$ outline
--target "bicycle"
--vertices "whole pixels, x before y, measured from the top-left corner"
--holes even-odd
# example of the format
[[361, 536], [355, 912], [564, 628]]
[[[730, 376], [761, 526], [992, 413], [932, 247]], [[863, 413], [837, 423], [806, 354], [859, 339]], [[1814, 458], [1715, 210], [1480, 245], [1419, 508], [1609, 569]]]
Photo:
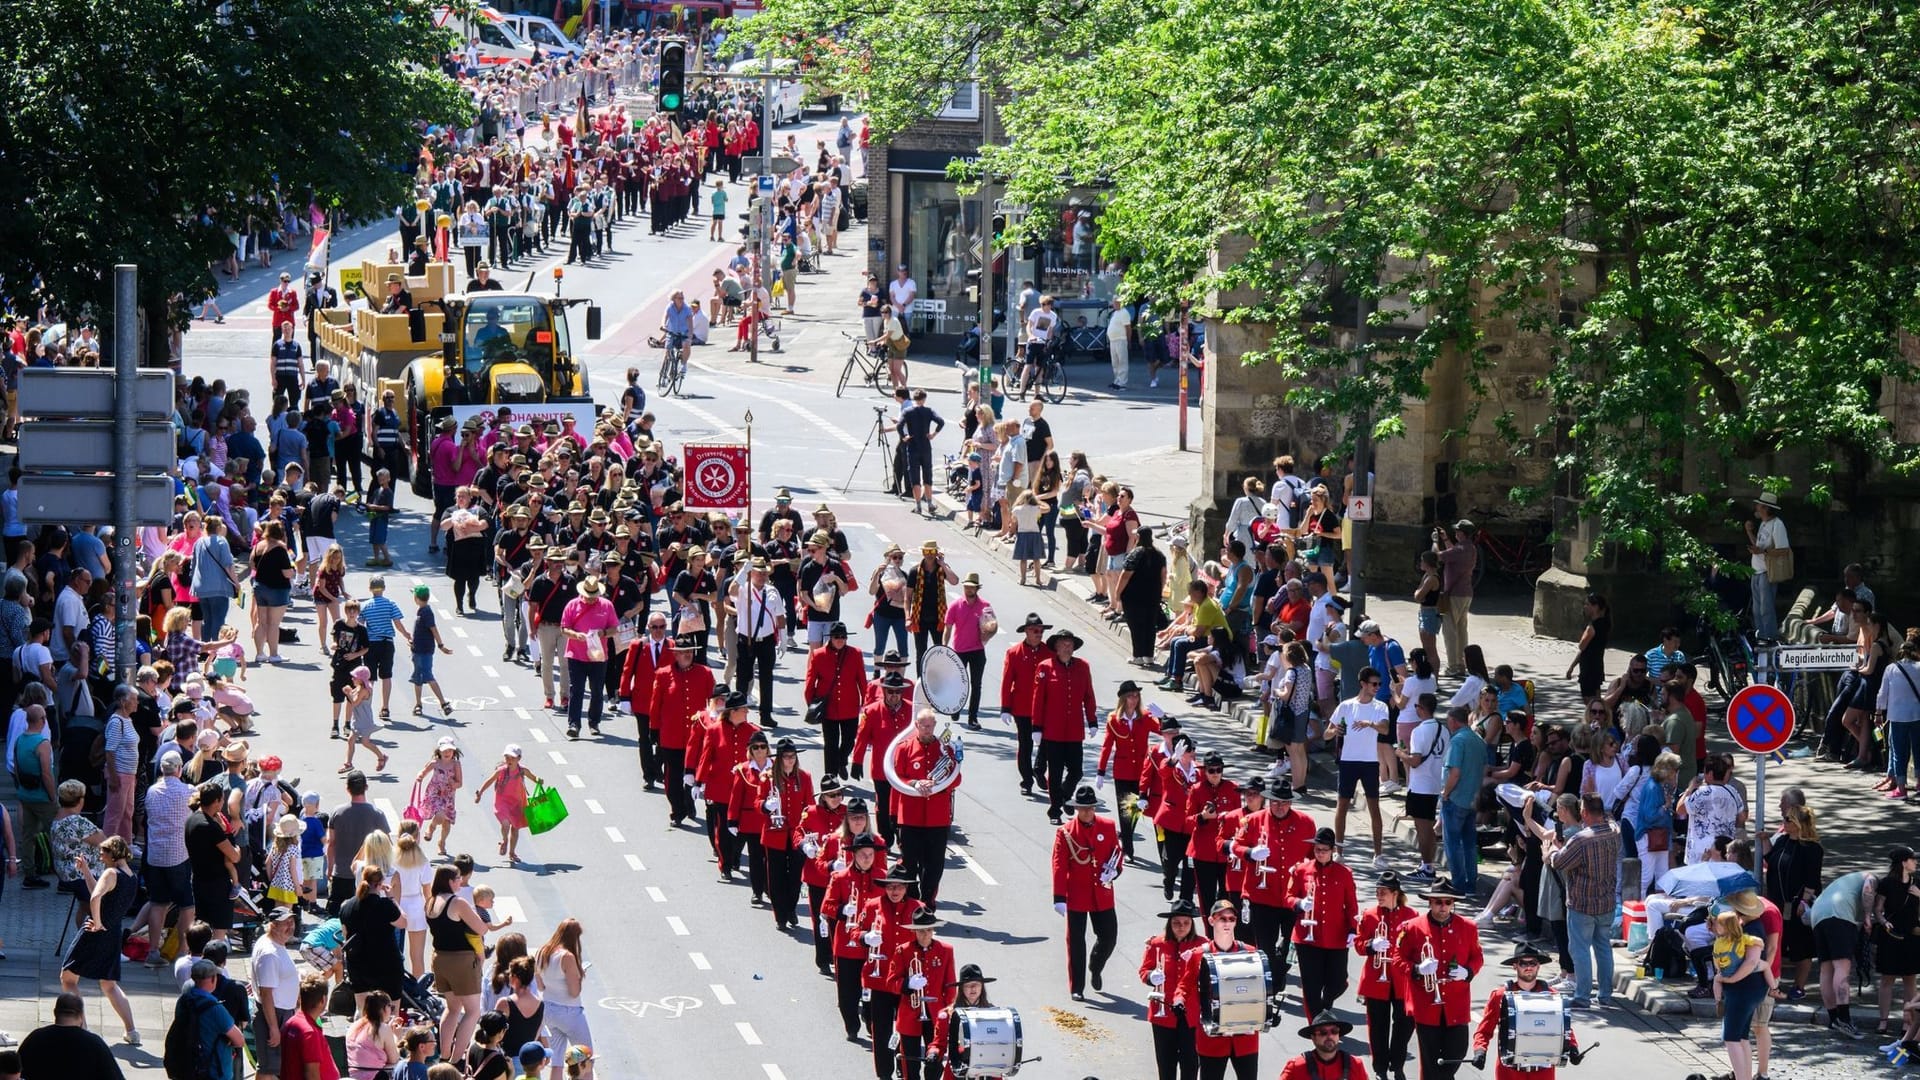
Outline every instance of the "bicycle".
[[[1037, 368], [1031, 369], [1025, 356], [1018, 356], [1008, 361], [1005, 367], [1003, 381], [1006, 396], [1014, 400], [1024, 400], [1030, 387], [1049, 402], [1057, 404], [1063, 400], [1067, 390], [1067, 376], [1060, 346], [1054, 342], [1044, 343]], [[1026, 349], [1030, 350], [1034, 347], [1030, 342]]]
[[[668, 332], [663, 330], [663, 337], [648, 339], [649, 346], [663, 349], [663, 357], [657, 380], [657, 388], [668, 396], [681, 396], [687, 365], [687, 348], [685, 335]], [[679, 362], [675, 363], [676, 356]]]
[[872, 387], [876, 393], [884, 392], [881, 383], [890, 366], [884, 348], [874, 346], [870, 341], [859, 335], [848, 331], [841, 331], [842, 335], [854, 343], [836, 385], [836, 397], [844, 396], [857, 366], [862, 372], [861, 383]]

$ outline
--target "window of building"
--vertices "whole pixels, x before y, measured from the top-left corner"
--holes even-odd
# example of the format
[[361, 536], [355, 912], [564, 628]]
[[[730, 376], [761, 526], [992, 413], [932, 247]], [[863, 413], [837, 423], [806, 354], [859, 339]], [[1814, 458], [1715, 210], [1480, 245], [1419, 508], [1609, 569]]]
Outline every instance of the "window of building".
[[909, 316], [909, 334], [961, 335], [979, 315], [978, 291], [985, 240], [981, 201], [976, 197], [963, 198], [956, 183], [931, 177], [904, 177], [905, 218], [902, 231], [906, 263], [917, 287], [916, 311]]
[[977, 82], [969, 81], [955, 85], [950, 96], [938, 115], [942, 120], [977, 120], [980, 116]]

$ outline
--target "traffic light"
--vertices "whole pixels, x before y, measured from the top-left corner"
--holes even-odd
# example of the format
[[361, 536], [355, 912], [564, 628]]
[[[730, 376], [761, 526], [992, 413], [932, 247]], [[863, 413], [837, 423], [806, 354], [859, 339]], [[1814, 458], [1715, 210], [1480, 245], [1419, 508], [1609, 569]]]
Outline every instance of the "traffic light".
[[683, 40], [674, 39], [661, 43], [658, 101], [659, 110], [666, 113], [677, 113], [685, 103], [687, 46]]

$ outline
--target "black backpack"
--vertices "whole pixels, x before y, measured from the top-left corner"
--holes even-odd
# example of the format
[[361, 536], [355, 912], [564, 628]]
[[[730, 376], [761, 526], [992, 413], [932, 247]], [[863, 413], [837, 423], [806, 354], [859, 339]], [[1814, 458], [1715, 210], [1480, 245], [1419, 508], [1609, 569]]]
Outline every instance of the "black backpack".
[[189, 990], [180, 996], [176, 1004], [174, 1016], [165, 1036], [163, 1054], [163, 1069], [168, 1080], [206, 1080], [211, 1077], [210, 1062], [219, 1045], [203, 1046], [200, 1037], [199, 1024], [206, 1011], [218, 1007], [218, 1001], [204, 998], [196, 999]]

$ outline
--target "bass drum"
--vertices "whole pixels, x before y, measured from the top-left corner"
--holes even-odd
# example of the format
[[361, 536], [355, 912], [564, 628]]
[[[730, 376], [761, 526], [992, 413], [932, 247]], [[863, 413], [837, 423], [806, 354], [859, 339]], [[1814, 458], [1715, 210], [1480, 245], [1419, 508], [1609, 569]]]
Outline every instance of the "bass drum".
[[1527, 993], [1509, 991], [1503, 995], [1501, 1038], [1499, 1058], [1502, 1065], [1515, 1069], [1527, 1070], [1550, 1069], [1565, 1063], [1566, 1034], [1568, 1029], [1567, 1001], [1559, 995], [1547, 992]]
[[951, 648], [942, 645], [930, 647], [924, 655], [919, 689], [923, 699], [935, 712], [951, 717], [966, 709], [971, 687], [971, 676], [963, 659]]
[[1242, 952], [1210, 952], [1203, 955], [1198, 985], [1202, 1030], [1211, 1037], [1257, 1034], [1269, 1028], [1271, 981], [1267, 955], [1259, 950]]
[[992, 1078], [1013, 1076], [1020, 1070], [1023, 1048], [1021, 1022], [1017, 1011], [1008, 1007], [954, 1008], [946, 1052], [955, 1078]]

